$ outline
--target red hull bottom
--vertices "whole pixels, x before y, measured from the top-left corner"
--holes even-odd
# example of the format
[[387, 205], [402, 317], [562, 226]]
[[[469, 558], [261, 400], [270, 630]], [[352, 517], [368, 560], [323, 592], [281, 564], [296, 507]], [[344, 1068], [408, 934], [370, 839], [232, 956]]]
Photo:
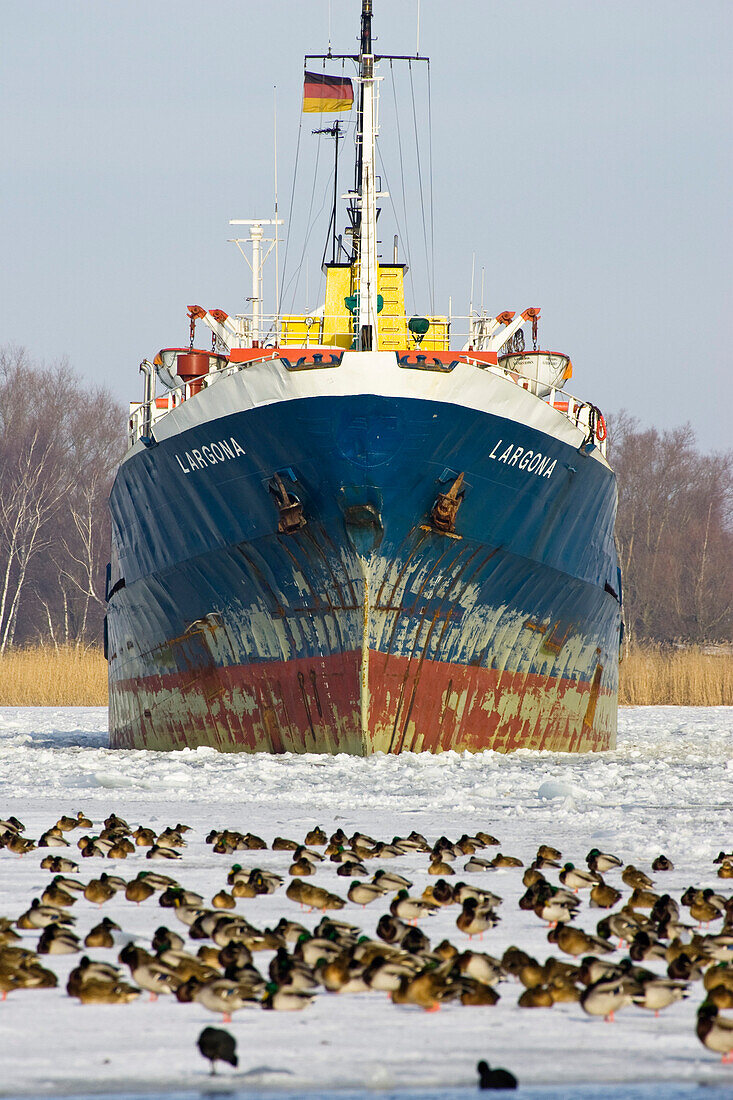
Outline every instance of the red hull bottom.
[[506, 753], [520, 748], [570, 752], [599, 751], [615, 747], [617, 696], [600, 686], [600, 672], [592, 682], [405, 657], [370, 650], [313, 658], [225, 667], [213, 665], [195, 671], [120, 681], [110, 685], [112, 747], [163, 750], [209, 746], [221, 751], [372, 754], [376, 752], [493, 750]]

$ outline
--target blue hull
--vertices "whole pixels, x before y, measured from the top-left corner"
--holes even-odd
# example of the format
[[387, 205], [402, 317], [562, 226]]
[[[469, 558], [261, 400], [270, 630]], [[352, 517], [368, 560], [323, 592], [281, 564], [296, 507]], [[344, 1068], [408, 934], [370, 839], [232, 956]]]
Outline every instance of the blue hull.
[[[163, 749], [207, 743], [226, 750], [391, 752], [414, 748], [606, 748], [615, 742], [620, 614], [618, 570], [613, 536], [616, 502], [615, 478], [607, 466], [544, 432], [496, 415], [438, 401], [369, 395], [284, 400], [210, 420], [130, 456], [120, 469], [112, 494], [113, 550], [108, 622], [112, 744]], [[436, 532], [428, 521], [437, 495], [446, 491], [461, 472], [465, 490], [452, 534]], [[278, 533], [278, 511], [271, 489], [275, 474], [301, 506], [306, 525], [290, 534]]]

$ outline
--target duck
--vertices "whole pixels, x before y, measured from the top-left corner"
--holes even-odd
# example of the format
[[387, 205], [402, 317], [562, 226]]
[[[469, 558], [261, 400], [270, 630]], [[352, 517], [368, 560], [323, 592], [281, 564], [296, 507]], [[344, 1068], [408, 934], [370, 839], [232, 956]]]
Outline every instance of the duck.
[[453, 892], [454, 900], [461, 905], [467, 898], [471, 897], [492, 907], [496, 907], [502, 903], [502, 898], [491, 891], [481, 887], [467, 884], [463, 882], [459, 882], [454, 885]]
[[494, 858], [491, 862], [491, 866], [495, 869], [502, 869], [520, 867], [524, 866], [523, 862], [517, 857], [509, 856], [505, 855], [500, 852]]
[[295, 851], [299, 846], [297, 842], [289, 839], [278, 836], [273, 840], [272, 847], [272, 851]]
[[652, 872], [665, 872], [674, 870], [674, 864], [663, 854], [661, 854], [655, 858], [651, 865]]
[[36, 948], [37, 954], [52, 954], [57, 955], [79, 953], [79, 937], [68, 929], [64, 929], [55, 924], [51, 924], [46, 927], [41, 934]]
[[38, 898], [34, 898], [29, 908], [16, 920], [16, 927], [23, 929], [42, 929], [53, 923], [70, 926], [74, 923], [74, 918], [64, 913], [62, 909], [46, 904], [42, 904]]
[[634, 1004], [641, 1008], [652, 1011], [658, 1016], [660, 1010], [678, 1001], [687, 997], [688, 983], [661, 978], [655, 976], [642, 982], [642, 993], [633, 997]]
[[377, 936], [386, 943], [399, 945], [404, 938], [409, 928], [406, 922], [390, 914], [383, 914], [380, 918], [377, 924], [376, 929]]
[[574, 864], [568, 862], [564, 866], [559, 875], [559, 879], [562, 884], [577, 893], [581, 889], [590, 889], [600, 882], [600, 877], [597, 873], [590, 871], [586, 871], [576, 868]]
[[111, 964], [92, 960], [86, 956], [82, 956], [76, 967], [71, 970], [67, 983], [66, 990], [69, 995], [75, 996], [81, 986], [89, 981], [97, 981], [116, 982], [121, 980], [121, 973], [118, 967]]
[[314, 994], [307, 991], [293, 989], [279, 986], [274, 981], [267, 984], [265, 995], [262, 1000], [262, 1008], [267, 1010], [284, 1011], [300, 1011], [312, 1004], [315, 998]]
[[167, 860], [182, 859], [181, 854], [174, 848], [162, 846], [157, 843], [147, 849], [146, 859], [151, 860]]
[[653, 909], [655, 905], [660, 899], [660, 895], [649, 889], [639, 887], [635, 887], [626, 904], [631, 909]]
[[87, 935], [84, 940], [84, 945], [89, 948], [112, 948], [116, 944], [113, 935], [113, 931], [120, 931], [120, 926], [113, 921], [108, 917], [104, 917], [101, 922], [94, 926]]
[[139, 826], [132, 834], [136, 847], [153, 847], [157, 838], [156, 834], [152, 828], [146, 828]]
[[91, 879], [84, 889], [84, 896], [87, 900], [100, 906], [107, 902], [115, 895], [116, 889], [104, 874], [98, 879]]
[[157, 952], [163, 948], [175, 950], [183, 950], [185, 945], [184, 939], [177, 933], [169, 929], [165, 926], [159, 926], [155, 931], [151, 944], [154, 951]]
[[717, 872], [717, 876], [722, 879], [729, 879], [733, 878], [733, 858], [722, 860]]
[[441, 908], [437, 903], [409, 896], [407, 889], [401, 889], [390, 904], [390, 914], [406, 921], [415, 921], [425, 916], [431, 916]]
[[477, 1070], [479, 1077], [478, 1086], [479, 1090], [517, 1089], [518, 1085], [517, 1078], [508, 1070], [501, 1068], [491, 1068], [486, 1061], [482, 1060], [477, 1063]]
[[422, 1008], [426, 1011], [435, 1011], [439, 1009], [442, 1001], [450, 998], [451, 993], [460, 996], [460, 987], [455, 987], [454, 991], [449, 990], [444, 974], [436, 969], [425, 969], [416, 975], [403, 977], [398, 988], [390, 994], [392, 1002], [399, 1005], [414, 1005]]
[[482, 936], [484, 931], [493, 927], [501, 920], [491, 907], [480, 903], [474, 898], [467, 898], [463, 903], [462, 910], [456, 920], [456, 926], [470, 938], [474, 935]]
[[445, 859], [439, 858], [434, 858], [430, 864], [428, 870], [428, 874], [436, 877], [451, 876], [455, 874], [455, 871], [451, 865]]
[[477, 831], [475, 834], [476, 839], [485, 847], [494, 846], [500, 846], [500, 841], [492, 835], [484, 831]]
[[600, 873], [602, 874], [623, 867], [623, 861], [618, 857], [610, 853], [605, 853], [594, 847], [588, 853], [586, 857], [586, 862], [591, 872]]
[[628, 864], [622, 872], [621, 877], [623, 882], [634, 889], [639, 888], [651, 888], [654, 884], [652, 879], [632, 864]]
[[238, 1064], [238, 1058], [236, 1054], [236, 1041], [230, 1033], [222, 1029], [206, 1027], [201, 1032], [197, 1040], [197, 1045], [201, 1055], [211, 1063], [211, 1074], [213, 1077], [216, 1073], [216, 1061], [224, 1061], [236, 1068]]
[[701, 1043], [712, 1052], [721, 1054], [723, 1062], [733, 1062], [733, 1019], [721, 1017], [716, 1005], [706, 1001], [698, 1009], [696, 1032]]
[[124, 837], [114, 843], [107, 853], [107, 858], [114, 860], [118, 860], [127, 859], [128, 855], [132, 854], [135, 850], [134, 846]]
[[211, 902], [212, 906], [217, 909], [234, 909], [236, 906], [234, 895], [222, 889], [212, 896]]
[[6, 849], [21, 857], [36, 848], [36, 844], [29, 838], [24, 838], [18, 833], [5, 833], [3, 839]]
[[58, 883], [58, 876], [48, 885], [41, 896], [42, 903], [51, 905], [62, 908], [68, 908], [72, 906], [76, 903], [77, 899], [73, 896]]
[[506, 972], [499, 960], [487, 954], [476, 952], [469, 950], [453, 956], [459, 971], [463, 975], [474, 979], [485, 985], [493, 985], [506, 977]]
[[38, 847], [70, 847], [69, 842], [64, 838], [62, 830], [58, 826], [53, 826], [41, 835], [38, 842]]
[[150, 993], [150, 1000], [156, 1000], [160, 994], [174, 994], [182, 981], [171, 968], [157, 961], [146, 952], [130, 943], [123, 948], [119, 955], [119, 960], [129, 967], [133, 980], [138, 986]]
[[62, 874], [78, 872], [79, 868], [78, 863], [65, 857], [48, 855], [41, 860], [40, 868]]
[[364, 863], [350, 860], [341, 864], [337, 869], [337, 876], [352, 878], [357, 875], [365, 876], [369, 873]]
[[490, 986], [471, 978], [465, 978], [460, 983], [460, 1003], [465, 1006], [492, 1006], [499, 1002], [500, 997], [498, 992]]
[[520, 1008], [542, 1008], [546, 1007], [551, 1008], [555, 1002], [551, 992], [547, 985], [541, 984], [533, 987], [526, 988], [519, 997], [517, 1003]]
[[83, 1004], [126, 1004], [135, 1000], [141, 995], [141, 990], [122, 982], [109, 982], [94, 979], [84, 983], [74, 995]]
[[141, 872], [138, 877], [132, 880], [126, 885], [125, 892], [125, 899], [139, 905], [144, 901], [155, 894], [155, 887], [143, 877], [146, 872]]
[[439, 879], [436, 883], [428, 885], [423, 892], [422, 897], [423, 900], [430, 901], [440, 906], [454, 905], [456, 901], [453, 887], [443, 879]]
[[342, 898], [324, 889], [299, 880], [293, 880], [285, 894], [292, 898], [291, 889], [297, 883], [300, 887], [298, 901], [312, 909], [326, 910], [343, 908], [346, 903]]
[[601, 876], [601, 880], [592, 887], [590, 893], [590, 907], [612, 909], [622, 897], [621, 891], [604, 882]]
[[352, 881], [347, 893], [347, 898], [355, 904], [365, 906], [385, 896], [388, 891], [381, 886], [374, 883], [362, 882], [356, 879]]
[[318, 826], [308, 831], [304, 839], [304, 844], [307, 846], [325, 847], [328, 841], [328, 837], [322, 827]]
[[581, 993], [580, 1000], [581, 1007], [586, 1014], [594, 1016], [602, 1016], [608, 1021], [612, 1021], [615, 1012], [633, 1002], [634, 996], [641, 992], [639, 987], [627, 978], [620, 978], [602, 979], [589, 986]]
[[305, 857], [301, 857], [292, 863], [288, 869], [288, 873], [292, 876], [299, 877], [307, 877], [316, 874], [316, 869], [313, 863]]
[[471, 858], [465, 863], [463, 868], [465, 872], [472, 873], [477, 873], [490, 870], [494, 868], [493, 862], [484, 858], [475, 856], [471, 856]]
[[563, 952], [575, 957], [591, 953], [598, 954], [606, 954], [615, 951], [614, 945], [608, 941], [587, 933], [580, 929], [561, 923], [548, 934]]

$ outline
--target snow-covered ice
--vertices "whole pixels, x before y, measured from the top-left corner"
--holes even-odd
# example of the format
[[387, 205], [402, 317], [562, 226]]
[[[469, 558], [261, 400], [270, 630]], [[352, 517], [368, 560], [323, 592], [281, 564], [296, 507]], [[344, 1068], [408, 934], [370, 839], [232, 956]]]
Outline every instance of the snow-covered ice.
[[[301, 840], [308, 827], [358, 829], [386, 839], [417, 829], [431, 840], [484, 830], [500, 838], [502, 851], [530, 863], [540, 842], [551, 843], [582, 867], [591, 846], [609, 850], [645, 869], [661, 851], [674, 861], [675, 871], [655, 876], [657, 887], [677, 895], [689, 885], [727, 887], [715, 874], [713, 856], [732, 845], [733, 708], [629, 708], [621, 711], [618, 749], [612, 752], [579, 756], [536, 752], [351, 757], [220, 755], [208, 748], [164, 754], [108, 750], [105, 708], [0, 708], [0, 819], [15, 813], [35, 839], [62, 814], [82, 809], [98, 824], [113, 810], [131, 823], [159, 828], [180, 821], [193, 827], [183, 859], [162, 868], [208, 899], [224, 885], [233, 857], [215, 855], [204, 841], [210, 828], [226, 826], [260, 834], [269, 844], [277, 834]], [[520, 988], [513, 979], [498, 986], [502, 1000], [491, 1009], [446, 1005], [436, 1014], [393, 1005], [379, 993], [339, 996], [322, 993], [304, 1013], [239, 1012], [229, 1027], [239, 1044], [240, 1070], [226, 1072], [228, 1086], [292, 1089], [365, 1086], [378, 1089], [474, 1084], [477, 1058], [510, 1067], [526, 1083], [701, 1080], [733, 1086], [733, 1066], [722, 1066], [698, 1043], [693, 1026], [702, 986], [693, 985], [689, 999], [665, 1010], [658, 1019], [637, 1007], [623, 1010], [612, 1025], [586, 1016], [577, 1004], [556, 1005], [550, 1010], [520, 1010], [516, 1004]], [[65, 979], [79, 955], [46, 957], [60, 979], [55, 990], [12, 992], [0, 1006], [0, 1094], [197, 1088], [209, 1073], [194, 1044], [202, 1027], [219, 1021], [196, 1004], [180, 1004], [171, 998], [92, 1008], [66, 997]], [[536, 916], [518, 909], [522, 870], [509, 869], [469, 876], [502, 896], [501, 921], [476, 947], [498, 956], [513, 942], [540, 958], [559, 953]], [[0, 916], [16, 918], [51, 878], [39, 865], [43, 850], [20, 858], [4, 849], [0, 851]], [[138, 908], [117, 896], [101, 910], [82, 899], [73, 909], [82, 935], [106, 913], [143, 944], [158, 925], [176, 920], [152, 898]], [[280, 892], [239, 902], [237, 908], [259, 927], [274, 924], [283, 913], [312, 927], [320, 915], [303, 913]], [[107, 869], [131, 879], [144, 865], [142, 848], [126, 861], [81, 860], [79, 877], [85, 880]], [[451, 906], [420, 925], [435, 944], [444, 936], [469, 943], [455, 927], [456, 909]], [[392, 860], [386, 866], [413, 879], [416, 894], [429, 882], [425, 855]], [[241, 864], [288, 872], [288, 852], [237, 852]], [[386, 903], [363, 908], [350, 904], [337, 916], [360, 925], [371, 936]], [[344, 897], [348, 884], [329, 863], [312, 880]], [[589, 931], [604, 913], [585, 904], [578, 922]], [[118, 949], [89, 953], [113, 961]], [[36, 933], [23, 932], [27, 946], [35, 946]], [[265, 972], [269, 954], [254, 957]]]

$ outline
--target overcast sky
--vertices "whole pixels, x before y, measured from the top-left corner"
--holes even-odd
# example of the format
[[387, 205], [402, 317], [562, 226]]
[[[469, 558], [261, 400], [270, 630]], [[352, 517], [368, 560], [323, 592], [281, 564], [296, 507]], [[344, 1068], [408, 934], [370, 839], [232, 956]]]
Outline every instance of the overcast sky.
[[[691, 421], [705, 450], [733, 446], [731, 356], [731, 139], [733, 4], [725, 0], [421, 0], [419, 49], [431, 57], [432, 143], [424, 65], [382, 75], [380, 142], [386, 179], [398, 213], [387, 202], [379, 224], [386, 257], [398, 229], [402, 256], [408, 249], [415, 294], [407, 308], [420, 313], [430, 311], [419, 189], [412, 178], [403, 202], [397, 128], [399, 122], [405, 175], [414, 178], [417, 133], [427, 207], [431, 150], [435, 236], [435, 311], [467, 314], [474, 253], [476, 306], [484, 269], [484, 304], [490, 312], [541, 306], [541, 345], [570, 354], [575, 367], [571, 390], [609, 412], [624, 407], [660, 429]], [[303, 53], [326, 51], [330, 21], [333, 52], [356, 51], [360, 0], [116, 0], [5, 0], [2, 5], [1, 344], [22, 344], [48, 364], [61, 357], [124, 400], [139, 399], [138, 362], [164, 346], [188, 342], [187, 304], [242, 312], [250, 289], [248, 268], [230, 243], [229, 219], [273, 216], [273, 100], [277, 98], [280, 214], [287, 218], [299, 128], [298, 189], [291, 222], [286, 284], [304, 254], [306, 262], [284, 299], [298, 310], [318, 305], [320, 259], [325, 240], [333, 144], [311, 134], [320, 118], [300, 115]], [[417, 0], [373, 0], [378, 51], [413, 54], [417, 44]], [[273, 269], [266, 276], [271, 310]]]

